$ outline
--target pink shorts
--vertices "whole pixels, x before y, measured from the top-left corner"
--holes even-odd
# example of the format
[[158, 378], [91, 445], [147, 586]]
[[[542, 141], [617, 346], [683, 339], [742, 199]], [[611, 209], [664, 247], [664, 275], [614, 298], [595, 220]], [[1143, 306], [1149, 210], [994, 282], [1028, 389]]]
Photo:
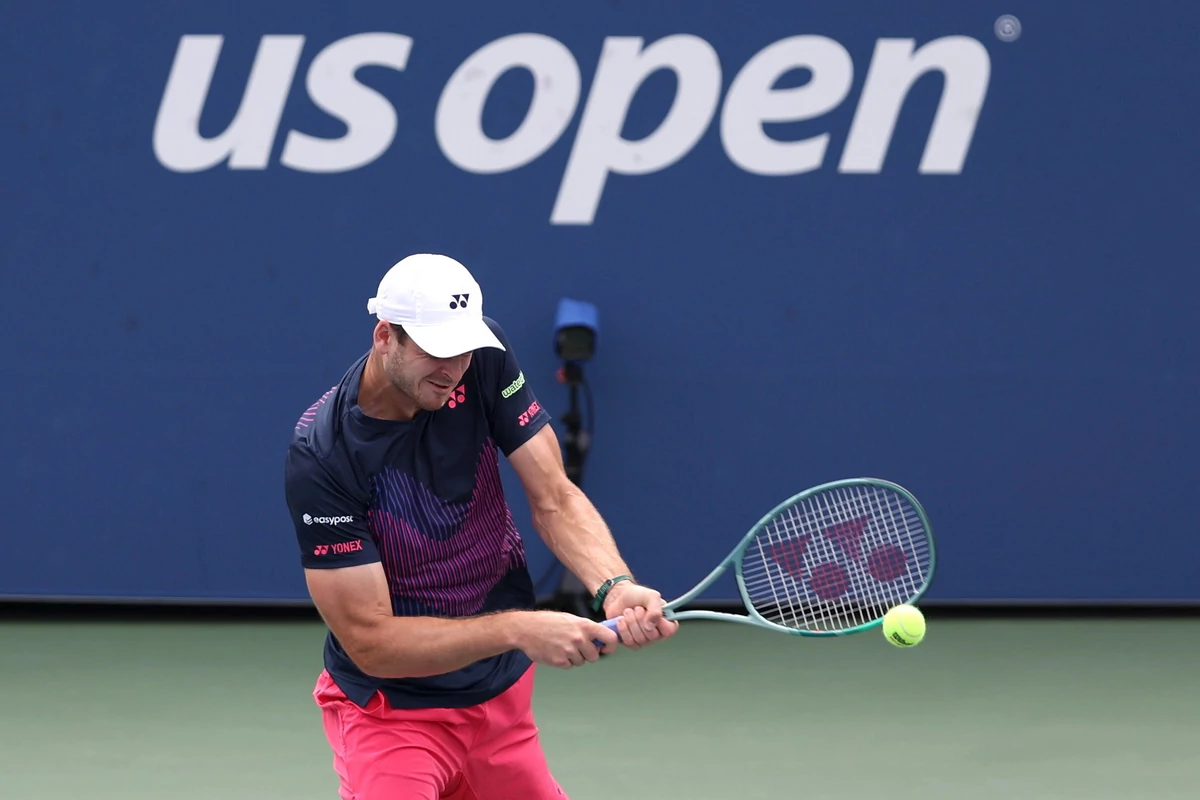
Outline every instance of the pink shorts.
[[322, 711], [325, 732], [333, 752], [333, 766], [340, 779], [340, 796], [348, 800], [564, 800], [568, 797], [552, 776], [542, 752], [532, 712], [533, 666], [518, 681], [502, 694], [482, 704], [462, 709], [394, 709], [378, 691], [364, 709], [349, 701], [326, 672], [321, 672], [313, 696]]

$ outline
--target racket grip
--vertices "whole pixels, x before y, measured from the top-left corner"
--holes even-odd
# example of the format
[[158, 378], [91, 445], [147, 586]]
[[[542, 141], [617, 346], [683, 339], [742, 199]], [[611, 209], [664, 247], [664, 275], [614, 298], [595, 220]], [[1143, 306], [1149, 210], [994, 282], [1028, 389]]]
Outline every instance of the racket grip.
[[[600, 624], [617, 633], [618, 628], [617, 624], [618, 622], [618, 618], [612, 618], [614, 619], [609, 619], [602, 622]], [[594, 644], [599, 648], [604, 647], [603, 643], [597, 640], [594, 640]], [[618, 641], [620, 638], [618, 632]]]

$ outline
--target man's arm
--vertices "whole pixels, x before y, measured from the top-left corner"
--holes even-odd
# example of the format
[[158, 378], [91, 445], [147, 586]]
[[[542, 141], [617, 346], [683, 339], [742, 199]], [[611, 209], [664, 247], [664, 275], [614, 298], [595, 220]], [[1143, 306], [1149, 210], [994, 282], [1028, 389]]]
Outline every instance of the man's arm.
[[305, 574], [309, 591], [322, 617], [356, 665], [366, 673], [379, 678], [425, 677], [454, 671], [482, 659], [516, 648], [515, 626], [512, 613], [457, 620], [423, 617], [397, 617], [392, 614], [386, 580], [381, 564], [377, 563], [334, 569], [306, 569]]
[[[529, 500], [535, 528], [559, 560], [582, 581], [592, 596], [607, 580], [630, 573], [604, 520], [589, 499], [567, 478], [558, 441], [551, 425], [549, 413], [538, 403], [529, 383], [525, 380], [512, 349], [499, 326], [488, 322], [505, 347], [503, 353], [490, 349], [481, 352], [473, 364], [478, 369], [492, 437], [519, 475]], [[672, 635], [679, 626], [663, 616], [663, 600], [659, 593], [628, 580], [614, 584], [603, 600], [607, 619], [622, 618], [617, 624], [623, 645], [632, 648]]]
[[466, 667], [474, 662], [518, 648], [535, 662], [564, 669], [598, 659], [598, 649], [591, 643], [597, 639], [605, 643], [604, 653], [615, 649], [616, 635], [587, 619], [553, 612], [514, 611], [461, 619], [426, 617], [397, 617], [392, 615], [387, 584], [381, 564], [377, 563], [333, 569], [305, 569], [308, 589], [324, 621], [357, 666], [367, 674], [380, 678], [411, 678], [442, 674]]
[[[609, 578], [632, 574], [620, 555], [610, 531], [595, 506], [566, 476], [557, 437], [550, 425], [545, 425], [535, 435], [509, 455], [509, 460], [522, 482], [530, 503], [533, 524], [554, 555], [580, 580], [592, 596]], [[604, 600], [603, 609], [608, 620], [619, 617], [618, 630], [622, 645], [635, 649], [656, 640], [673, 636], [679, 625], [663, 616], [664, 601], [657, 591], [630, 581], [623, 581], [613, 585]]]
[[547, 545], [564, 566], [580, 579], [590, 594], [594, 595], [605, 581], [619, 575], [631, 573], [619, 554], [618, 549], [609, 529], [596, 508], [581, 490], [566, 476], [559, 444], [552, 426], [546, 425], [528, 441], [510, 455], [508, 459], [521, 480], [529, 501], [534, 526]]

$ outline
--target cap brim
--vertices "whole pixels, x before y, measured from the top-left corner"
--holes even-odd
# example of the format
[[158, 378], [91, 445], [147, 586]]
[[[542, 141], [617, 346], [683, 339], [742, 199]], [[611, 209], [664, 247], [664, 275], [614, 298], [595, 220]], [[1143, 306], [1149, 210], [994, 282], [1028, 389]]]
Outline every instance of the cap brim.
[[484, 321], [479, 319], [469, 319], [458, 322], [426, 326], [403, 324], [404, 330], [420, 348], [430, 355], [439, 358], [450, 358], [482, 348], [506, 349]]

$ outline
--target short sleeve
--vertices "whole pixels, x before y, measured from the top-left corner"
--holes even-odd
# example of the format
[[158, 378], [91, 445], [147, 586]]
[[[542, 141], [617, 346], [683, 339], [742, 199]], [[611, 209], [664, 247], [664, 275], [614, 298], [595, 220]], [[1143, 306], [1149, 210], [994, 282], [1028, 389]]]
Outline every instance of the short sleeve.
[[329, 464], [315, 455], [304, 442], [295, 442], [289, 447], [285, 468], [286, 499], [292, 518], [299, 546], [302, 566], [306, 568], [323, 569], [362, 565], [380, 561], [367, 521], [368, 498], [360, 498], [335, 477]]
[[487, 323], [505, 348], [503, 352], [493, 348], [476, 352], [481, 355], [479, 376], [488, 414], [488, 420], [493, 440], [506, 457], [530, 439], [551, 420], [549, 414], [541, 405], [535, 395], [532, 387], [521, 369], [511, 344], [498, 324], [485, 317]]

